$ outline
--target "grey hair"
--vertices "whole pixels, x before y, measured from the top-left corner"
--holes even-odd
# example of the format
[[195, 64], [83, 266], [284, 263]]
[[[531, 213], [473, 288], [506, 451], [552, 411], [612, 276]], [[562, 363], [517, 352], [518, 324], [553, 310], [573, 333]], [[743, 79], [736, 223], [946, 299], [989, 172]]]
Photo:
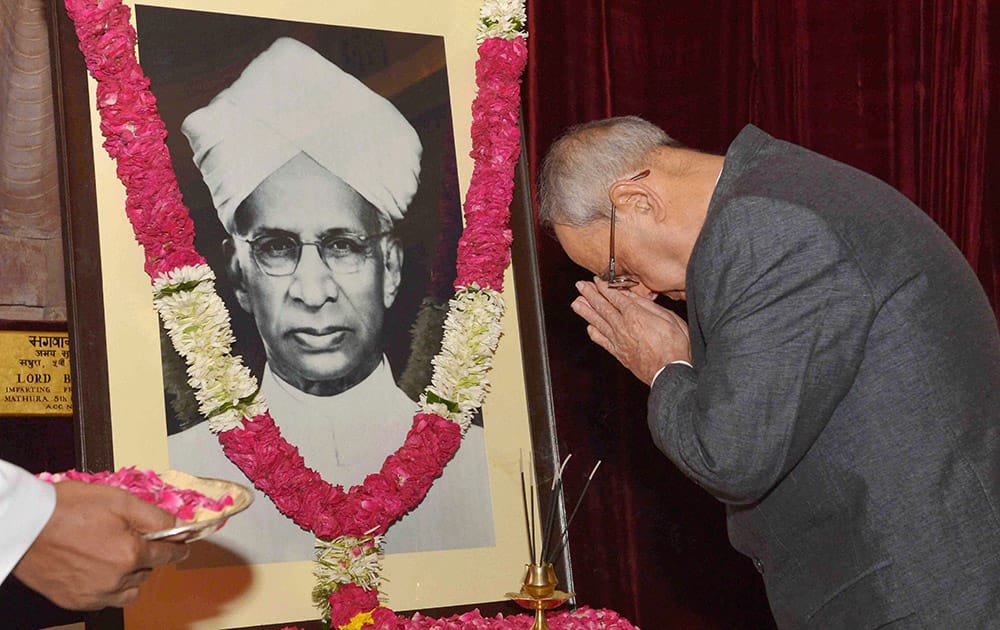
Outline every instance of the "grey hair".
[[542, 164], [539, 179], [539, 221], [545, 228], [557, 223], [581, 227], [610, 216], [609, 189], [615, 182], [633, 176], [647, 166], [643, 163], [656, 148], [663, 146], [682, 148], [682, 144], [673, 139], [657, 126], [637, 116], [624, 116], [598, 120], [571, 127], [552, 144]]

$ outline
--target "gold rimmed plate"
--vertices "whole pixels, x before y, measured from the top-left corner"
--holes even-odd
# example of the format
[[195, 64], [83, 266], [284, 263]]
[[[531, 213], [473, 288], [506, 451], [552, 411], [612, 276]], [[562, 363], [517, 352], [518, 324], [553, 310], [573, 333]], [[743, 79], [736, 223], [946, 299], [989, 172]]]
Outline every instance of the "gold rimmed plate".
[[224, 480], [198, 477], [176, 470], [166, 470], [158, 476], [165, 482], [177, 488], [194, 490], [212, 499], [218, 500], [227, 495], [232, 497], [233, 503], [219, 512], [201, 508], [197, 510], [193, 519], [181, 522], [178, 526], [144, 534], [145, 540], [155, 540], [168, 539], [172, 542], [182, 542], [189, 543], [207, 537], [222, 527], [230, 517], [243, 511], [253, 503], [254, 495], [249, 488], [240, 484]]

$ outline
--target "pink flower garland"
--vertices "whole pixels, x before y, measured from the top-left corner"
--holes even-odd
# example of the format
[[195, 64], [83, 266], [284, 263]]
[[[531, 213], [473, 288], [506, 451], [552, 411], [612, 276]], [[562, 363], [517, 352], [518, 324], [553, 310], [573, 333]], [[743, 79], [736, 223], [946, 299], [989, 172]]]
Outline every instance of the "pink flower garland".
[[473, 121], [471, 131], [473, 149], [470, 154], [474, 161], [473, 174], [465, 204], [466, 227], [459, 242], [455, 287], [477, 286], [502, 291], [503, 273], [510, 263], [511, 232], [509, 228], [510, 206], [513, 194], [514, 171], [520, 152], [520, 135], [518, 123], [520, 99], [519, 81], [527, 60], [527, 48], [524, 38], [511, 39], [489, 38], [480, 45], [476, 71], [477, 94], [472, 107]]
[[[478, 610], [474, 611], [439, 620], [422, 616], [418, 613], [410, 620], [403, 620], [395, 626], [375, 626], [379, 629], [392, 628], [396, 630], [529, 630], [533, 622], [533, 615], [520, 615], [505, 617], [499, 615], [491, 619], [482, 617]], [[546, 616], [546, 621], [552, 630], [638, 630], [634, 625], [616, 613], [608, 610], [597, 610], [584, 606], [572, 611], [563, 611]]]
[[[144, 271], [152, 278], [182, 267], [206, 264], [194, 247], [194, 227], [180, 192], [165, 143], [166, 130], [156, 107], [156, 101], [135, 56], [136, 33], [129, 22], [130, 10], [118, 0], [65, 0], [89, 71], [97, 81], [97, 103], [105, 149], [117, 164], [117, 175], [126, 188], [126, 212], [145, 257]], [[284, 440], [268, 412], [218, 436], [225, 453], [292, 521], [323, 539], [383, 532], [396, 520], [419, 504], [460, 445], [461, 433], [457, 424], [434, 414], [418, 413], [403, 445], [385, 460], [380, 471], [345, 493], [341, 486], [330, 484], [305, 464], [296, 447]], [[519, 85], [528, 52], [524, 39], [490, 38], [480, 46], [476, 72], [478, 93], [474, 102], [472, 130], [474, 169], [465, 205], [466, 226], [459, 243], [455, 286], [502, 289], [504, 272], [510, 262], [509, 208], [513, 192], [513, 174], [520, 152], [519, 117]], [[441, 622], [417, 615], [410, 621], [395, 617], [388, 609], [378, 607], [377, 593], [346, 583], [330, 596], [331, 608], [342, 626], [360, 612], [370, 611], [373, 624], [380, 628], [528, 628], [532, 621], [526, 616], [486, 620], [476, 611]], [[556, 614], [549, 619], [553, 629], [634, 628], [612, 612], [583, 610]]]
[[165, 143], [166, 129], [156, 109], [156, 99], [148, 89], [149, 81], [137, 63], [135, 52], [136, 35], [129, 22], [130, 9], [117, 0], [66, 0], [67, 11], [74, 23], [87, 66], [97, 83], [97, 105], [101, 115], [100, 127], [105, 139], [104, 148], [117, 163], [117, 175], [126, 188], [126, 210], [138, 242], [142, 245], [145, 257], [145, 271], [152, 277], [182, 266], [204, 264], [204, 260], [194, 249], [194, 227], [183, 201]]
[[379, 608], [378, 595], [375, 590], [366, 590], [355, 584], [343, 584], [337, 591], [339, 595], [336, 602], [331, 602], [331, 613], [330, 624], [333, 629], [348, 624], [358, 611], [371, 611]]
[[[483, 617], [478, 609], [465, 613], [442, 619], [430, 618], [417, 613], [410, 619], [398, 616], [387, 615], [381, 612], [387, 610], [382, 608], [372, 612], [372, 625], [378, 630], [529, 630], [533, 623], [533, 616], [525, 614], [505, 617], [501, 615], [491, 618]], [[613, 611], [592, 609], [584, 606], [574, 610], [555, 613], [546, 616], [546, 620], [551, 630], [639, 630], [626, 619]], [[292, 626], [287, 626], [281, 630], [300, 630]], [[346, 618], [341, 616], [336, 618], [341, 621]], [[340, 625], [346, 625], [349, 618]], [[336, 622], [331, 626], [337, 628]]]
[[[164, 139], [167, 133], [134, 52], [136, 33], [129, 22], [130, 10], [118, 0], [66, 0], [67, 10], [74, 23], [87, 66], [98, 83], [98, 106], [105, 149], [117, 163], [117, 172], [126, 189], [126, 211], [146, 256], [145, 270], [152, 278], [181, 266], [205, 263], [194, 247], [194, 227], [179, 190]], [[458, 425], [433, 414], [417, 414], [403, 447], [387, 458], [380, 471], [345, 493], [341, 486], [330, 484], [305, 464], [296, 447], [286, 442], [267, 412], [217, 436], [226, 454], [292, 521], [323, 539], [369, 532], [381, 533], [420, 502], [458, 448], [461, 437]], [[473, 156], [476, 162], [467, 202], [467, 226], [460, 245], [457, 283], [502, 288], [502, 274], [509, 261], [510, 232], [507, 225], [514, 167], [520, 150], [517, 128], [518, 83], [526, 58], [524, 39], [486, 41], [480, 48], [481, 55], [503, 49], [496, 59], [477, 62], [477, 81], [481, 90], [474, 104], [475, 133]], [[491, 130], [502, 132], [492, 141]]]
[[280, 511], [300, 526], [327, 540], [344, 535], [359, 536], [367, 532], [382, 533], [397, 519], [417, 505], [459, 447], [461, 435], [457, 424], [434, 414], [417, 414], [403, 446], [385, 460], [380, 472], [367, 476], [362, 486], [354, 486], [346, 494], [341, 486], [329, 484], [315, 471], [305, 466], [297, 448], [284, 440], [269, 413], [244, 422], [244, 427], [218, 434], [226, 455], [273, 501]]

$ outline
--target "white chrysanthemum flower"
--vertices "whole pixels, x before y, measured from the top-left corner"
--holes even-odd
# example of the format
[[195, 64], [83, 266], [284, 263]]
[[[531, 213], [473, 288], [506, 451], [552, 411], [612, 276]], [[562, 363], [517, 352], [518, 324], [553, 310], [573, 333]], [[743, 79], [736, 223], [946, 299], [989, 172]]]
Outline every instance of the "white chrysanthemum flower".
[[450, 411], [447, 405], [441, 402], [428, 402], [426, 398], [426, 393], [421, 393], [420, 400], [421, 413], [434, 414], [446, 418], [450, 418]]
[[260, 401], [256, 400], [257, 383], [247, 367], [243, 365], [239, 357], [225, 356], [208, 357], [195, 355], [188, 369], [189, 378], [188, 382], [195, 391], [201, 413], [208, 419], [210, 429], [214, 432], [222, 431], [238, 426], [243, 415], [250, 417], [263, 412]]
[[434, 371], [431, 384], [421, 398], [422, 410], [451, 419], [461, 426], [463, 433], [467, 430], [474, 413], [481, 405], [490, 387], [487, 375], [492, 366], [492, 359], [502, 333], [501, 320], [505, 308], [500, 293], [487, 289], [469, 288], [459, 290], [451, 301], [444, 328], [441, 351], [432, 361]]
[[154, 299], [154, 304], [159, 312], [165, 328], [178, 352], [183, 356], [196, 352], [204, 354], [228, 354], [234, 339], [231, 329], [229, 314], [224, 304], [215, 292], [214, 283], [208, 280], [186, 290], [161, 294]]
[[484, 0], [480, 10], [480, 19], [477, 31], [476, 42], [480, 44], [487, 39], [497, 37], [508, 39], [513, 39], [519, 36], [527, 37], [526, 23], [527, 19], [523, 0]]
[[381, 550], [384, 544], [384, 535], [359, 537], [344, 536], [328, 541], [315, 539], [315, 564], [313, 572], [317, 582], [313, 592], [314, 603], [321, 611], [324, 618], [328, 618], [330, 612], [328, 597], [339, 585], [354, 583], [368, 590], [377, 589], [381, 581], [382, 563]]
[[[341, 536], [331, 541], [316, 540], [316, 552], [317, 566], [315, 570], [316, 576], [324, 581], [341, 584], [353, 582], [366, 588], [377, 588], [381, 571], [381, 554], [379, 553], [384, 542], [384, 536], [362, 537]], [[365, 545], [370, 541], [374, 544]]]
[[214, 281], [215, 277], [214, 273], [210, 267], [206, 264], [201, 264], [176, 268], [168, 272], [161, 272], [153, 282], [153, 286], [154, 294], [158, 294], [166, 288], [173, 286], [210, 280]]

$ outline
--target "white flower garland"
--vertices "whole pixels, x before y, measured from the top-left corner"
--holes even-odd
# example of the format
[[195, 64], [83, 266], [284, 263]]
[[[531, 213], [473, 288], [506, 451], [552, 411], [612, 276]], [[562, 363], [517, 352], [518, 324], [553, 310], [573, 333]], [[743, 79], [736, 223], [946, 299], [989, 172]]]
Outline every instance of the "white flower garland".
[[231, 347], [235, 340], [230, 325], [230, 314], [215, 290], [215, 274], [206, 264], [179, 268], [158, 277], [153, 283], [154, 305], [174, 346], [187, 363], [188, 382], [195, 394], [201, 414], [207, 418], [210, 430], [216, 433], [240, 426], [243, 417], [251, 418], [266, 411], [266, 404], [259, 392], [256, 379], [242, 362], [241, 356], [231, 356]]
[[431, 384], [420, 398], [421, 412], [440, 415], [459, 424], [464, 434], [468, 429], [473, 415], [481, 405], [490, 387], [487, 375], [492, 366], [492, 361], [502, 333], [501, 321], [505, 307], [501, 294], [491, 289], [473, 287], [459, 289], [449, 303], [449, 309], [445, 321], [441, 351], [432, 360], [434, 370]]
[[527, 37], [527, 18], [523, 0], [484, 0], [480, 9], [480, 20], [477, 30], [476, 43], [481, 44], [487, 39], [495, 37], [510, 39], [517, 37]]

